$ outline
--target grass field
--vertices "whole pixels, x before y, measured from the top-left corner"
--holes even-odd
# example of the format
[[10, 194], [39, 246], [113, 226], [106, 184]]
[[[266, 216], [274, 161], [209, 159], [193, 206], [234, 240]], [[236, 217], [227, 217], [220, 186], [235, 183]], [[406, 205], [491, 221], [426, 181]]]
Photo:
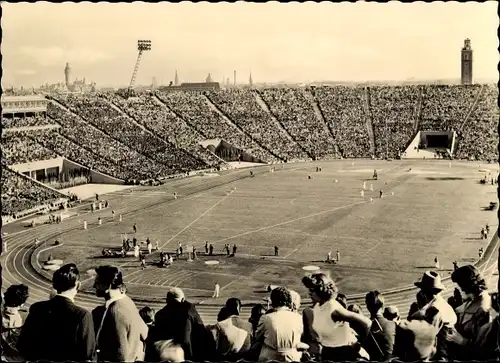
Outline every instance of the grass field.
[[[51, 251], [54, 257], [77, 263], [82, 271], [104, 264], [116, 264], [124, 270], [130, 295], [155, 298], [164, 297], [167, 286], [180, 286], [193, 302], [211, 299], [214, 282], [221, 285], [221, 300], [235, 295], [247, 301], [265, 298], [264, 287], [268, 284], [284, 284], [304, 294], [300, 279], [305, 273], [303, 265], [316, 265], [332, 274], [344, 294], [362, 293], [372, 289], [382, 290], [411, 284], [427, 269], [433, 268], [434, 257], [438, 256], [445, 274], [450, 273], [454, 259], [461, 263], [474, 262], [480, 247], [486, 245], [486, 241], [480, 239], [480, 230], [488, 222], [493, 233], [497, 228], [496, 213], [481, 210], [496, 198], [496, 186], [481, 185], [477, 182], [484, 173], [480, 169], [497, 170], [497, 166], [455, 162], [449, 167], [447, 161], [366, 161], [321, 162], [322, 172], [315, 172], [316, 164], [295, 164], [273, 173], [266, 172], [187, 196], [187, 189], [200, 188], [223, 177], [200, 177], [170, 182], [162, 186], [121, 191], [101, 198], [109, 200], [114, 210], [129, 205], [152, 205], [124, 216], [123, 223], [109, 220], [110, 211], [99, 212], [105, 218], [102, 226], [96, 225], [97, 214], [87, 217], [90, 229], [67, 232], [57, 237], [65, 245]], [[177, 261], [169, 268], [161, 269], [151, 264], [159, 259], [157, 253], [147, 257], [148, 267], [143, 272], [139, 268], [139, 262], [132, 258], [100, 259], [102, 247], [120, 247], [122, 233], [133, 237], [132, 227], [135, 222], [138, 228], [137, 239], [141, 242], [148, 237], [166, 251], [174, 251], [179, 243], [197, 247], [199, 260], [193, 262]], [[323, 263], [329, 250], [340, 253], [340, 263], [335, 266]], [[226, 257], [222, 250], [225, 243], [236, 244], [238, 249], [236, 257]], [[217, 257], [204, 256], [205, 240], [214, 245]], [[205, 265], [204, 261], [216, 259], [221, 263], [215, 266]], [[370, 180], [374, 169], [378, 169], [379, 181]], [[363, 199], [360, 194], [364, 180], [368, 186]], [[279, 246], [279, 257], [274, 257], [274, 245]], [[174, 190], [179, 194], [179, 200], [171, 200]], [[92, 288], [90, 279], [83, 286], [87, 289]], [[384, 190], [384, 199], [379, 198], [379, 189]], [[373, 193], [368, 189], [373, 184]], [[238, 171], [247, 175], [249, 171]]]

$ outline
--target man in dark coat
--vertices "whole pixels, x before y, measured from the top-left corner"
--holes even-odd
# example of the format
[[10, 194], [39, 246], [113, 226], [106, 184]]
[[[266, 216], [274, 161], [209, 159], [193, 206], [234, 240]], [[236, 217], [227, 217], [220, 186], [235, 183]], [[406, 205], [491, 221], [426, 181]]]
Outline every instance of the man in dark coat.
[[185, 360], [200, 361], [210, 360], [215, 355], [215, 342], [210, 332], [205, 326], [194, 305], [185, 300], [183, 291], [179, 288], [173, 288], [168, 291], [166, 299], [167, 305], [158, 312], [155, 317], [155, 333], [154, 341], [166, 340], [173, 339], [174, 344], [178, 344], [183, 348]]
[[372, 361], [385, 361], [393, 357], [392, 356], [396, 333], [396, 322], [390, 321], [383, 316], [384, 302], [384, 297], [377, 291], [371, 291], [366, 295], [365, 300], [366, 306], [369, 312], [372, 323], [368, 337], [364, 345], [365, 350], [367, 351]]
[[95, 357], [95, 335], [91, 312], [75, 305], [74, 299], [80, 286], [80, 277], [79, 272], [75, 264], [66, 264], [53, 274], [53, 288], [58, 294], [50, 300], [35, 303], [31, 306], [29, 314], [21, 331], [17, 346], [18, 350], [26, 360], [32, 361], [43, 360], [59, 362], [66, 361], [92, 361]]

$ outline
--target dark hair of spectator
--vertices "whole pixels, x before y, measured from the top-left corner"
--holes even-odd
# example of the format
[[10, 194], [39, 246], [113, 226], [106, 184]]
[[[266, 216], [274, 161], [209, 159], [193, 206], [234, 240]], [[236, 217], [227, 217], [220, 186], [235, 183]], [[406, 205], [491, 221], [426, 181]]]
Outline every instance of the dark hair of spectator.
[[368, 292], [365, 298], [365, 303], [367, 308], [370, 313], [375, 313], [377, 312], [384, 307], [384, 304], [385, 300], [383, 296], [379, 291], [375, 290], [376, 291], [372, 291]]
[[100, 266], [95, 269], [98, 279], [99, 283], [110, 286], [110, 289], [120, 289], [125, 290], [125, 285], [123, 281], [123, 276], [121, 271], [117, 267], [106, 265], [108, 266]]
[[292, 297], [290, 291], [285, 287], [280, 286], [272, 290], [270, 298], [271, 300], [271, 304], [273, 308], [286, 307], [292, 306]]
[[491, 296], [492, 308], [498, 313], [500, 310], [499, 301], [499, 297], [498, 292], [495, 292], [491, 294]]
[[338, 289], [333, 280], [324, 273], [318, 273], [303, 277], [302, 282], [306, 288], [315, 293], [321, 300], [326, 301], [336, 297], [337, 292], [338, 294]]
[[226, 302], [225, 306], [227, 309], [229, 314], [232, 315], [239, 315], [239, 313], [242, 303], [241, 305], [241, 300], [237, 298], [229, 298]]
[[343, 307], [347, 309], [347, 299], [346, 295], [342, 294], [338, 294], [336, 298], [336, 301], [340, 303]]
[[249, 322], [253, 324], [257, 324], [259, 321], [262, 315], [264, 315], [266, 311], [265, 307], [261, 304], [257, 304], [252, 307], [250, 316], [249, 321]]
[[52, 282], [54, 290], [58, 293], [61, 293], [69, 290], [75, 287], [80, 279], [79, 271], [76, 265], [72, 263], [61, 266], [58, 270], [54, 272]]
[[452, 273], [451, 277], [452, 281], [458, 285], [464, 293], [468, 294], [472, 294], [475, 296], [479, 295], [482, 292], [487, 290], [486, 282], [479, 272], [474, 266], [470, 265], [466, 265], [459, 268]]
[[231, 316], [231, 315], [227, 307], [225, 306], [223, 307], [222, 307], [217, 316], [217, 321], [219, 322], [225, 320]]
[[393, 321], [399, 317], [399, 312], [396, 308], [392, 307], [389, 306], [384, 309], [384, 313], [383, 314], [384, 318], [389, 319], [387, 320]]
[[155, 314], [155, 310], [147, 306], [145, 306], [139, 310], [139, 314], [143, 320], [145, 324], [150, 324], [154, 322]]
[[28, 286], [21, 284], [19, 285], [13, 285], [9, 286], [5, 292], [4, 297], [4, 307], [19, 307], [24, 304], [27, 300], [29, 296], [29, 291]]
[[352, 304], [348, 306], [347, 310], [353, 312], [353, 313], [362, 314], [362, 312], [361, 307], [357, 304]]

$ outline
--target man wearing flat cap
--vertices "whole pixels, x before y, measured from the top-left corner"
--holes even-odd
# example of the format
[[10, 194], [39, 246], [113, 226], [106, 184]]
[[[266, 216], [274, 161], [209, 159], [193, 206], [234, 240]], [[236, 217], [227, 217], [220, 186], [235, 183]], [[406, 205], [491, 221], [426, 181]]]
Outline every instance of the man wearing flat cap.
[[427, 310], [432, 307], [437, 309], [441, 322], [442, 320], [443, 326], [438, 334], [437, 345], [437, 350], [433, 360], [446, 360], [448, 357], [448, 343], [445, 337], [446, 335], [446, 331], [454, 326], [458, 320], [454, 310], [442, 296], [441, 293], [445, 288], [441, 280], [441, 276], [437, 273], [433, 271], [426, 271], [420, 281], [415, 282], [415, 284], [420, 290], [418, 294], [419, 296], [419, 303], [418, 310], [409, 317], [409, 320], [422, 320], [426, 315]]

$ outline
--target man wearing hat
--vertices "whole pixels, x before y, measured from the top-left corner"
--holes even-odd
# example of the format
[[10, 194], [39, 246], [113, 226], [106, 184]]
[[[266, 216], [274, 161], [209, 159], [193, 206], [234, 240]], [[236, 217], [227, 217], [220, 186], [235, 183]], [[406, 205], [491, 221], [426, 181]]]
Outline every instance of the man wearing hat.
[[415, 282], [415, 285], [420, 289], [419, 294], [421, 300], [418, 309], [413, 315], [409, 317], [409, 320], [415, 319], [420, 320], [424, 318], [428, 309], [434, 307], [438, 311], [440, 319], [443, 324], [443, 326], [438, 335], [437, 350], [433, 360], [446, 360], [448, 356], [448, 344], [445, 337], [446, 335], [446, 331], [455, 325], [457, 321], [457, 317], [454, 310], [442, 296], [441, 293], [445, 288], [441, 280], [441, 276], [437, 273], [433, 271], [426, 271], [420, 281]]

